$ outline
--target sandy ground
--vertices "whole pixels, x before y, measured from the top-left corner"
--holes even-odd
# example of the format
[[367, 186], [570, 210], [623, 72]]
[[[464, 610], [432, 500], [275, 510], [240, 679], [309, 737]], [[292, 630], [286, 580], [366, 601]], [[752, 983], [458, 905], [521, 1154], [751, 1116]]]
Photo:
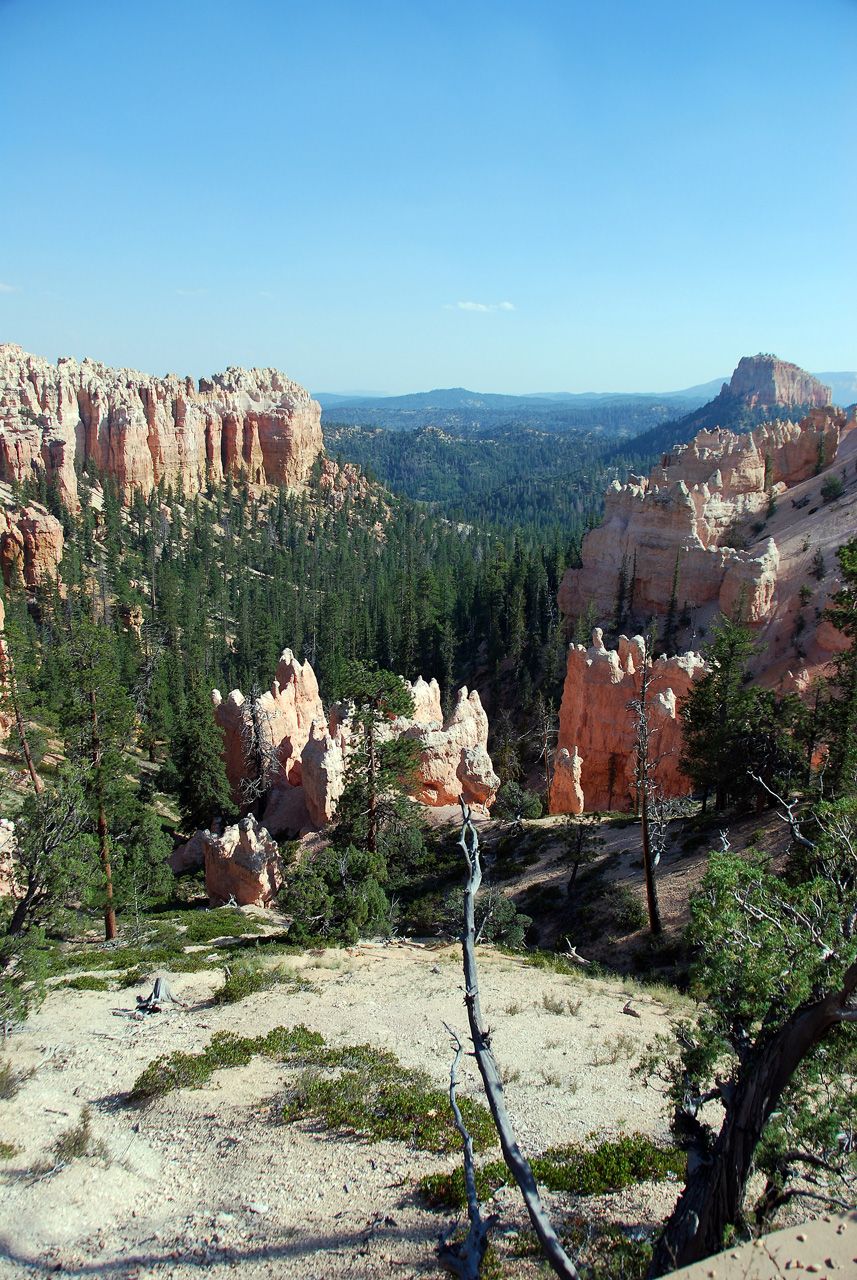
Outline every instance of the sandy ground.
[[[36, 1015], [6, 1042], [6, 1054], [17, 1069], [36, 1069], [14, 1100], [0, 1101], [0, 1137], [20, 1150], [3, 1168], [0, 1202], [0, 1275], [20, 1278], [58, 1270], [74, 1275], [190, 1278], [202, 1264], [217, 1277], [239, 1267], [245, 1276], [435, 1276], [434, 1242], [451, 1217], [426, 1210], [414, 1193], [415, 1180], [425, 1172], [454, 1167], [456, 1159], [415, 1152], [398, 1143], [366, 1143], [308, 1122], [282, 1126], [274, 1117], [284, 1067], [262, 1058], [216, 1074], [207, 1088], [177, 1091], [139, 1110], [124, 1106], [123, 1097], [148, 1061], [171, 1049], [200, 1050], [220, 1028], [252, 1036], [279, 1024], [306, 1023], [332, 1044], [367, 1043], [394, 1050], [406, 1065], [422, 1067], [445, 1088], [451, 1056], [444, 1020], [464, 1034], [466, 1026], [457, 949], [395, 944], [296, 957], [318, 993], [271, 991], [230, 1006], [212, 1006], [210, 996], [221, 974], [177, 975], [171, 985], [190, 1008], [134, 1021], [135, 993], [52, 992]], [[507, 1102], [524, 1148], [534, 1153], [553, 1144], [635, 1130], [666, 1138], [660, 1095], [629, 1074], [646, 1042], [669, 1025], [670, 1009], [643, 993], [632, 1002], [640, 1017], [622, 1013], [631, 992], [616, 983], [554, 975], [484, 947], [481, 954], [483, 1004], [507, 1083]], [[678, 1184], [643, 1185], [599, 1201], [597, 1212], [632, 1226], [654, 1225], [670, 1210]], [[110, 1163], [86, 1156], [37, 1181], [29, 1171], [47, 1159], [56, 1136], [76, 1123], [83, 1105], [91, 1108], [93, 1132], [107, 1145]], [[525, 1225], [516, 1191], [501, 1189], [492, 1208], [500, 1212], [499, 1246]], [[572, 1208], [568, 1197], [546, 1196], [558, 1212]], [[543, 998], [566, 1003], [563, 1014], [549, 1013]], [[480, 1094], [471, 1070], [464, 1091]]]

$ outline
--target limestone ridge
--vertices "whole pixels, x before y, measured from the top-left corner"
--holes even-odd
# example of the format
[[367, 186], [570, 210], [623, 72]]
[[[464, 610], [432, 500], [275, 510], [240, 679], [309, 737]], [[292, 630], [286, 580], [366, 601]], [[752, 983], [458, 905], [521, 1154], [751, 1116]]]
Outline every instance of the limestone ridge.
[[560, 608], [566, 616], [580, 616], [593, 603], [596, 620], [610, 622], [617, 613], [642, 621], [668, 615], [677, 570], [676, 605], [680, 612], [692, 611], [696, 625], [705, 624], [713, 611], [730, 614], [743, 593], [748, 622], [761, 625], [770, 615], [781, 557], [774, 537], [763, 538], [746, 549], [733, 545], [747, 539], [778, 497], [835, 463], [856, 423], [831, 407], [813, 409], [800, 423], [775, 421], [744, 435], [722, 430], [700, 432], [692, 442], [664, 455], [647, 478], [631, 475], [624, 485], [615, 480], [606, 492], [604, 522], [585, 536], [581, 549], [582, 568], [565, 571], [559, 593]]
[[199, 382], [174, 375], [159, 378], [129, 369], [113, 369], [96, 361], [62, 358], [54, 365], [14, 344], [0, 344], [0, 480], [22, 480], [41, 470], [57, 482], [61, 496], [71, 509], [78, 509], [76, 466], [89, 460], [115, 479], [125, 502], [137, 487], [146, 495], [163, 479], [167, 484], [181, 484], [189, 496], [242, 470], [253, 484], [294, 485], [303, 482], [322, 447], [320, 408], [305, 389], [277, 370], [232, 368]]

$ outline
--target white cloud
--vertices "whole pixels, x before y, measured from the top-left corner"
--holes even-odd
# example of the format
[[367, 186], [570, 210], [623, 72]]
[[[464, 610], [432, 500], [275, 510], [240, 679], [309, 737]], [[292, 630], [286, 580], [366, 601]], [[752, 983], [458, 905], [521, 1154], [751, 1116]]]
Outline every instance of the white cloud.
[[202, 295], [206, 293], [206, 290], [200, 288], [195, 290], [190, 290], [178, 289], [175, 291], [177, 295], [189, 297]]
[[10, 285], [4, 283], [0, 283], [0, 293], [10, 293], [19, 291], [19, 287]]
[[504, 301], [497, 304], [487, 304], [470, 301], [459, 301], [454, 308], [451, 304], [445, 304], [445, 309], [457, 309], [466, 311], [481, 312], [496, 312], [500, 310], [509, 311], [515, 310], [514, 304], [508, 301]]

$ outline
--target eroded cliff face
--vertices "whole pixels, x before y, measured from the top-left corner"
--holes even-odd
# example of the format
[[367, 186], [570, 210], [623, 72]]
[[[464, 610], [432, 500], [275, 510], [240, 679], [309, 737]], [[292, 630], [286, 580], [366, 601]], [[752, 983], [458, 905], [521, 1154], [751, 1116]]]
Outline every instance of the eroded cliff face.
[[65, 502], [75, 510], [78, 504], [75, 465], [89, 459], [115, 479], [126, 501], [137, 487], [146, 495], [162, 478], [192, 496], [207, 484], [243, 470], [253, 484], [292, 485], [302, 482], [322, 447], [319, 406], [303, 388], [275, 369], [231, 369], [198, 382], [171, 374], [163, 379], [126, 369], [115, 370], [92, 360], [60, 359], [55, 366], [13, 344], [0, 344], [0, 480], [23, 479], [38, 469], [55, 478]]
[[[259, 697], [260, 727], [272, 755], [276, 758], [279, 767], [273, 778], [274, 788], [281, 790], [300, 786], [302, 782], [302, 753], [311, 735], [313, 722], [324, 719], [324, 712], [315, 675], [308, 661], [301, 663], [288, 648], [282, 652], [271, 688]], [[245, 698], [240, 690], [233, 690], [225, 700], [216, 688], [211, 694], [215, 720], [224, 733], [224, 754], [227, 774], [236, 804], [242, 804], [241, 783], [246, 774], [243, 734], [246, 718]]]
[[748, 408], [781, 406], [824, 407], [831, 404], [831, 389], [797, 365], [780, 360], [771, 355], [760, 354], [753, 357], [743, 357], [736, 368], [729, 383], [723, 386], [719, 397], [742, 400]]
[[[634, 765], [635, 717], [628, 704], [639, 695], [640, 675], [646, 647], [642, 636], [620, 637], [618, 651], [605, 648], [601, 629], [595, 629], [591, 649], [580, 645], [570, 645], [561, 711], [555, 774], [551, 794], [551, 813], [614, 809], [628, 811], [635, 808]], [[673, 658], [661, 658], [651, 664], [650, 703], [651, 725], [657, 732], [657, 781], [665, 798], [688, 794], [691, 785], [677, 769], [681, 748], [681, 727], [677, 707], [705, 666], [699, 655], [690, 652]]]
[[[614, 483], [607, 492], [605, 522], [583, 539], [582, 568], [565, 573], [559, 601], [566, 616], [584, 615], [590, 608], [606, 625], [646, 625], [654, 617], [663, 625], [674, 599], [678, 648], [690, 651], [654, 663], [653, 712], [658, 721], [659, 779], [667, 796], [685, 793], [689, 786], [678, 771], [681, 746], [679, 704], [704, 667], [696, 650], [718, 615], [734, 616], [739, 607], [761, 641], [751, 672], [763, 687], [806, 692], [848, 640], [824, 619], [825, 605], [841, 585], [835, 551], [857, 530], [857, 431], [855, 421], [828, 407], [812, 410], [800, 423], [772, 422], [745, 436], [719, 430], [701, 432], [691, 443], [664, 456], [647, 479], [632, 476], [626, 485]], [[568, 655], [551, 807], [554, 812], [633, 808], [634, 724], [627, 705], [636, 695], [643, 640], [620, 635], [616, 652], [605, 648], [601, 629], [596, 629], [592, 648], [571, 644]]]
[[59, 520], [38, 503], [25, 506], [11, 503], [0, 511], [0, 568], [7, 588], [20, 579], [28, 589], [34, 590], [40, 583], [57, 577], [58, 567], [63, 554], [64, 540], [63, 527]]
[[[592, 603], [597, 621], [638, 622], [668, 614], [676, 576], [675, 602], [679, 612], [700, 611], [706, 620], [714, 608], [730, 614], [743, 591], [748, 621], [762, 625], [771, 615], [781, 558], [775, 537], [760, 537], [753, 529], [782, 495], [834, 463], [855, 423], [834, 409], [815, 409], [799, 423], [775, 421], [743, 436], [722, 430], [700, 432], [691, 443], [665, 455], [647, 478], [632, 475], [624, 485], [615, 480], [606, 492], [604, 522], [585, 536], [582, 547], [583, 568], [566, 571], [559, 592], [560, 609], [568, 618], [584, 614]], [[729, 544], [757, 537], [756, 544], [741, 549]]]

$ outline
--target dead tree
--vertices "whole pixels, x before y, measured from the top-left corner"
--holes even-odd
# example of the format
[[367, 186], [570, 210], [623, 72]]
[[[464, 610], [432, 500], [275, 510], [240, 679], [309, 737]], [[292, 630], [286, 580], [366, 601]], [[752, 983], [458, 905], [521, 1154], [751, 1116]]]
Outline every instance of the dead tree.
[[462, 829], [459, 843], [466, 865], [464, 909], [464, 928], [461, 936], [465, 985], [465, 1001], [474, 1053], [505, 1161], [520, 1188], [529, 1216], [545, 1257], [556, 1274], [567, 1280], [579, 1280], [578, 1272], [562, 1247], [555, 1230], [542, 1205], [535, 1179], [528, 1161], [520, 1150], [504, 1101], [502, 1082], [492, 1050], [490, 1029], [484, 1025], [481, 1011], [475, 948], [476, 942], [475, 909], [476, 897], [482, 881], [478, 836], [471, 819], [471, 811], [461, 800], [462, 816]]
[[273, 740], [272, 728], [273, 714], [262, 705], [260, 688], [255, 682], [244, 705], [240, 732], [244, 757], [245, 773], [240, 785], [242, 798], [245, 804], [260, 813], [269, 792], [272, 778], [281, 766]]
[[645, 637], [638, 696], [627, 705], [635, 717], [634, 775], [638, 810], [640, 815], [648, 913], [651, 932], [656, 935], [662, 933], [662, 927], [655, 874], [656, 860], [652, 842], [651, 809], [657, 786], [655, 775], [660, 758], [652, 756], [652, 739], [658, 730], [651, 725], [651, 695], [652, 673], [649, 655], [651, 646], [650, 637]]
[[449, 1242], [455, 1225], [441, 1235], [438, 1248], [439, 1259], [445, 1268], [465, 1280], [477, 1280], [488, 1244], [490, 1230], [496, 1221], [496, 1215], [483, 1217], [477, 1194], [472, 1139], [466, 1127], [457, 1101], [458, 1069], [463, 1052], [463, 1047], [458, 1035], [445, 1023], [457, 1049], [450, 1071], [449, 1097], [456, 1127], [462, 1139], [466, 1198], [470, 1225], [466, 1239], [459, 1248], [453, 1248]]

